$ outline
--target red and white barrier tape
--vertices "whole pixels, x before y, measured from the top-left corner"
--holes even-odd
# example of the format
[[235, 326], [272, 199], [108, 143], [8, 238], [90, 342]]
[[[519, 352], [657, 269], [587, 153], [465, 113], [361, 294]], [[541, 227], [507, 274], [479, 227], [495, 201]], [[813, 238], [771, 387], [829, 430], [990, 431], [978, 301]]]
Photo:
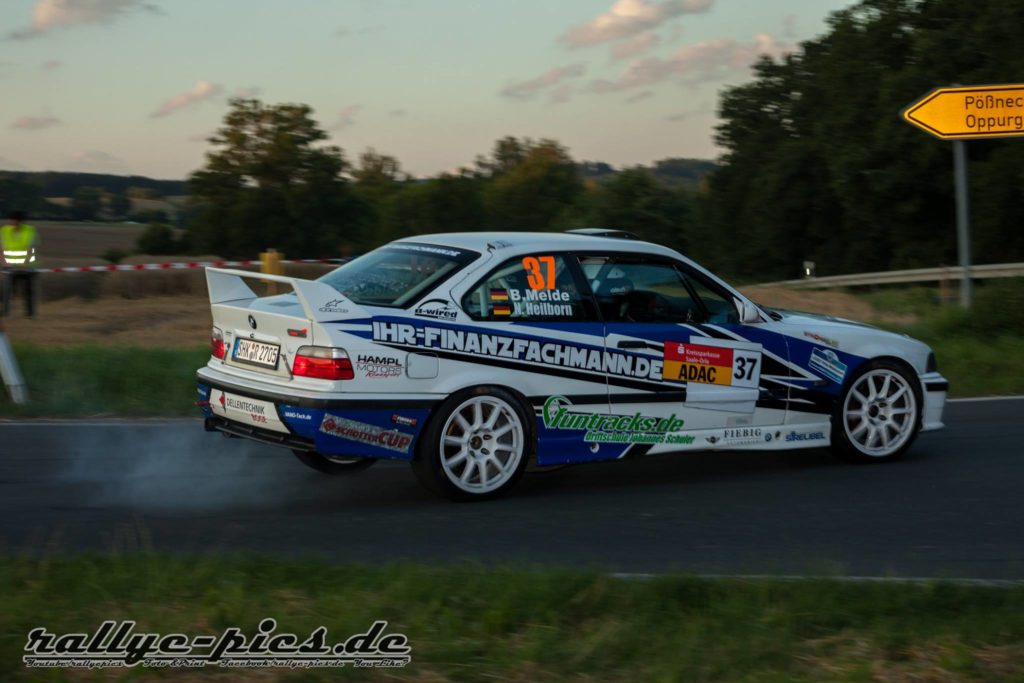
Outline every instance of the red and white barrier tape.
[[[242, 260], [238, 261], [209, 261], [164, 263], [84, 266], [74, 267], [39, 268], [34, 272], [45, 273], [111, 272], [118, 271], [173, 270], [193, 269], [209, 267], [251, 267], [260, 265], [260, 260]], [[285, 264], [341, 264], [347, 259], [284, 259], [279, 262]]]

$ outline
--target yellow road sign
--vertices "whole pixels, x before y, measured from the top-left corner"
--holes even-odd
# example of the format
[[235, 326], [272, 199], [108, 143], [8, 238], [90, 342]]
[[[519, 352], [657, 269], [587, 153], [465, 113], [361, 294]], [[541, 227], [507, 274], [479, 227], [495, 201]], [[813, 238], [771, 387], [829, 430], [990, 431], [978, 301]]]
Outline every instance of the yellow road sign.
[[905, 121], [941, 139], [968, 139], [998, 137], [1024, 136], [1024, 84], [937, 88], [904, 109], [900, 115]]

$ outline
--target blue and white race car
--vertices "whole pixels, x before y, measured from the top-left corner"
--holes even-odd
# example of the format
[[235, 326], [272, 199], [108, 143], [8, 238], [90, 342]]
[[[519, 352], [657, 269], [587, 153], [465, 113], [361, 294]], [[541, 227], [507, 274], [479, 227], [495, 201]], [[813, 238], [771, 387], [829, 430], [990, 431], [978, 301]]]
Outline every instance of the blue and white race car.
[[[928, 346], [911, 338], [841, 319], [763, 308], [680, 253], [615, 231], [585, 230], [561, 234], [475, 233], [427, 235], [395, 241], [356, 259], [315, 281], [215, 268], [206, 270], [213, 317], [211, 361], [198, 371], [198, 393], [208, 429], [290, 448], [307, 465], [329, 474], [357, 471], [382, 458], [409, 460], [421, 481], [434, 491], [456, 499], [481, 499], [501, 494], [513, 486], [526, 468], [631, 458], [638, 455], [701, 450], [771, 450], [831, 446], [842, 457], [857, 461], [891, 461], [909, 448], [920, 431], [939, 429], [948, 387]], [[259, 298], [245, 281], [260, 279], [287, 284], [292, 292]]]

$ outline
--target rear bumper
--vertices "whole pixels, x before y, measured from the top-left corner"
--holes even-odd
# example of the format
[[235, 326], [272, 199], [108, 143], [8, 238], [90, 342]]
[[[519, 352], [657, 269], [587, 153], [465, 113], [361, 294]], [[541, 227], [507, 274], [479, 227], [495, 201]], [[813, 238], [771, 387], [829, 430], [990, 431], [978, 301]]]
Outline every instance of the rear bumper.
[[922, 431], [931, 431], [941, 429], [945, 426], [942, 419], [949, 387], [948, 381], [937, 373], [929, 373], [920, 377], [923, 390]]
[[[208, 430], [277, 446], [341, 456], [410, 459], [413, 455], [416, 441], [433, 409], [445, 397], [432, 395], [400, 396], [384, 394], [354, 394], [291, 392], [279, 385], [238, 378], [205, 366], [197, 372], [197, 393]], [[239, 404], [248, 406], [256, 403], [265, 414], [257, 415], [231, 407]]]

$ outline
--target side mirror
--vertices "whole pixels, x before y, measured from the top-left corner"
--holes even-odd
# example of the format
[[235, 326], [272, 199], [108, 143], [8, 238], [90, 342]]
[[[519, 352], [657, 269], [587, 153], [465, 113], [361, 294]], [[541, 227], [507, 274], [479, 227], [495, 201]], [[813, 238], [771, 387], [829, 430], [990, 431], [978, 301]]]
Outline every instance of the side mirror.
[[739, 317], [740, 323], [745, 324], [750, 324], [762, 322], [762, 316], [758, 307], [749, 301], [736, 299], [736, 304]]

